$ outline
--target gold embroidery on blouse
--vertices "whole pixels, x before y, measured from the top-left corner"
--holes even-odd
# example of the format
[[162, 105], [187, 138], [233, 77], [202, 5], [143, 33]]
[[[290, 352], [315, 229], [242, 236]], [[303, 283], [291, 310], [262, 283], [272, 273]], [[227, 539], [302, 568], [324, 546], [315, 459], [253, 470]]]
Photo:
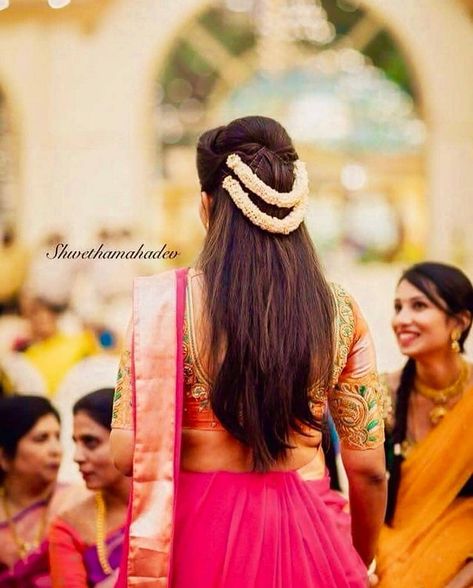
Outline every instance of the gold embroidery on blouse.
[[329, 402], [330, 410], [340, 437], [348, 447], [360, 449], [364, 449], [377, 446], [384, 441], [383, 402], [383, 393], [376, 372], [373, 372], [361, 380], [349, 380], [337, 384], [329, 396]]
[[[347, 292], [339, 284], [331, 283], [330, 285], [335, 301], [335, 333], [336, 351], [334, 359], [334, 366], [332, 378], [332, 387], [336, 384], [347, 362], [348, 355], [353, 344], [353, 340], [355, 332], [355, 319], [351, 299]], [[309, 389], [310, 409], [313, 415], [317, 418], [323, 417], [326, 408], [327, 398], [327, 391], [321, 389], [316, 384]]]
[[335, 330], [336, 336], [336, 350], [333, 374], [332, 383], [336, 384], [347, 362], [348, 357], [353, 344], [356, 326], [351, 297], [339, 284], [332, 283], [331, 288], [334, 295], [336, 306], [336, 326]]
[[191, 331], [189, 327], [189, 318], [187, 315], [184, 320], [184, 381], [186, 385], [186, 397], [195, 399], [199, 404], [199, 411], [210, 410], [210, 387], [206, 380], [201, 379], [200, 371], [197, 370], [196, 355], [196, 351], [194, 347], [194, 343]]
[[128, 349], [122, 352], [120, 360], [117, 380], [114, 395], [112, 418], [112, 427], [128, 429], [132, 427], [132, 393], [131, 370], [131, 353]]

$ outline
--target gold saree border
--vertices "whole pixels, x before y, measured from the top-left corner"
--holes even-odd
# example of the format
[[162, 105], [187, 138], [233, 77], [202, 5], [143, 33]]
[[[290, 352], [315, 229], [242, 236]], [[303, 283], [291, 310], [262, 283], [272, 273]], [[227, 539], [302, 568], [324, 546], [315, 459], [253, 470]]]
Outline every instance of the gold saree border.
[[158, 275], [136, 279], [134, 283], [133, 328], [133, 351], [135, 438], [133, 464], [133, 478], [127, 573], [127, 586], [137, 588], [168, 587], [172, 552], [173, 521], [176, 481], [176, 454], [179, 450], [180, 443], [177, 431], [180, 427], [179, 400], [179, 381], [182, 388], [182, 377], [178, 379], [179, 369], [178, 362], [183, 359], [179, 349], [179, 341], [182, 337], [178, 329], [178, 283], [185, 270], [172, 270]]

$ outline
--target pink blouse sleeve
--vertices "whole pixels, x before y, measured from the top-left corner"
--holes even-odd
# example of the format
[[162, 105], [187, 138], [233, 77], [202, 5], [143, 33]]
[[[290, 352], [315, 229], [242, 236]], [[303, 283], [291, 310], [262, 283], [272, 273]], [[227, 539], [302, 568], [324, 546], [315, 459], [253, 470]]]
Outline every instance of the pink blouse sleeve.
[[366, 322], [357, 304], [352, 297], [339, 286], [333, 286], [337, 304], [337, 322], [338, 326], [337, 339], [337, 358], [335, 364], [334, 385], [328, 395], [329, 408], [337, 429], [342, 445], [349, 448], [365, 450], [377, 447], [384, 442], [384, 423], [383, 419], [384, 403], [384, 389], [380, 384], [377, 372], [375, 351], [370, 333]]
[[132, 357], [131, 353], [132, 341], [132, 332], [131, 325], [128, 326], [124, 347], [121, 354], [117, 379], [114, 396], [112, 419], [112, 428], [129, 430], [133, 430], [133, 412], [132, 401], [133, 397], [132, 390]]
[[88, 588], [87, 573], [84, 565], [83, 558], [84, 544], [74, 529], [62, 520], [58, 518], [53, 523], [49, 531], [48, 537], [49, 541], [49, 552], [52, 588]]

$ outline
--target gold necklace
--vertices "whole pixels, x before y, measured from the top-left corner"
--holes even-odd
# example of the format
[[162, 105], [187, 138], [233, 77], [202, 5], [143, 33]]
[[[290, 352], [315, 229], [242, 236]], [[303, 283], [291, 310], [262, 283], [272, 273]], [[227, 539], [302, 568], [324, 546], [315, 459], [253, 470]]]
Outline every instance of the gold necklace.
[[96, 521], [96, 538], [98, 558], [103, 571], [106, 575], [110, 575], [113, 571], [109, 563], [106, 551], [105, 535], [106, 505], [101, 491], [97, 491], [95, 495], [96, 501], [97, 516]]
[[437, 425], [449, 411], [447, 404], [450, 399], [455, 397], [463, 392], [466, 384], [469, 378], [469, 365], [463, 358], [462, 361], [459, 375], [453, 383], [447, 387], [442, 389], [434, 389], [415, 380], [414, 390], [422, 396], [432, 401], [435, 406], [429, 411], [429, 419], [433, 426]]
[[31, 541], [28, 541], [21, 539], [17, 532], [16, 526], [11, 513], [6, 492], [5, 487], [0, 487], [0, 493], [2, 498], [2, 502], [6, 517], [8, 526], [21, 560], [25, 559], [29, 553], [37, 549], [41, 543], [45, 531], [48, 513], [48, 508], [52, 495], [52, 494], [48, 497], [45, 505], [45, 508], [39, 523], [35, 538]]

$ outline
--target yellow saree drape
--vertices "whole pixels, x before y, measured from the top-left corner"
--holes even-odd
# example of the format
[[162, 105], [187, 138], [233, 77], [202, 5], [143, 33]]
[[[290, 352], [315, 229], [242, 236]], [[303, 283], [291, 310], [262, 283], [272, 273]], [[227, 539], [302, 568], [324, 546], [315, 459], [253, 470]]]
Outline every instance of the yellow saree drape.
[[457, 498], [458, 494], [473, 472], [473, 388], [469, 388], [463, 397], [436, 428], [429, 433], [426, 438], [416, 445], [402, 465], [401, 478], [396, 509], [392, 527], [382, 527], [378, 557], [378, 570], [381, 580], [378, 588], [444, 588], [448, 582], [463, 566], [467, 557], [473, 552], [473, 498]]

